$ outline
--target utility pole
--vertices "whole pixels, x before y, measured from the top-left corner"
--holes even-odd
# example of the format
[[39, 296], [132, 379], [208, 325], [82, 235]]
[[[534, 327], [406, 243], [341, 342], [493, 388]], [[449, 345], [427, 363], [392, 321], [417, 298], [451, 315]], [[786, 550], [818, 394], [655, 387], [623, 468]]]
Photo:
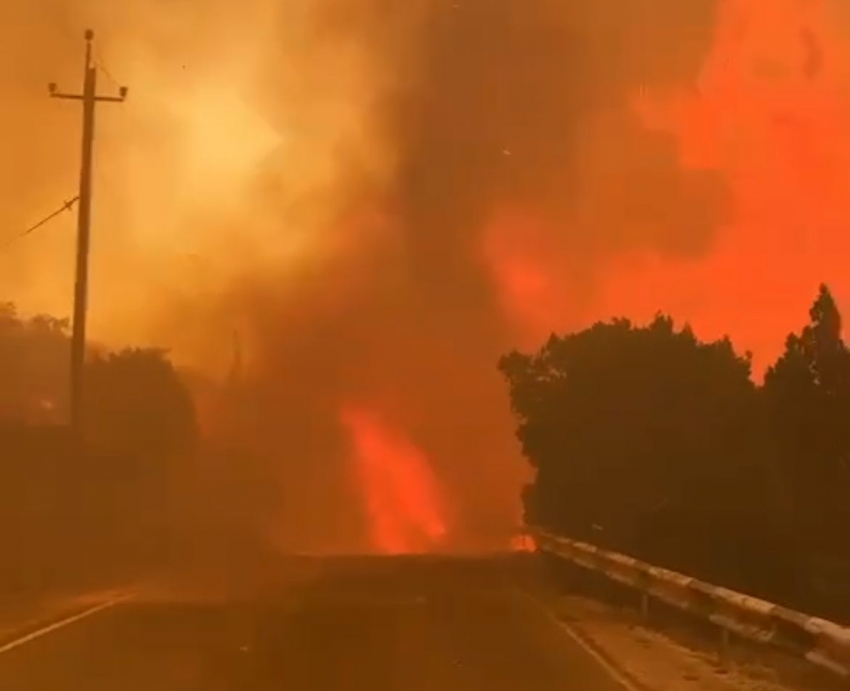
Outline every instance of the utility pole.
[[78, 435], [82, 435], [83, 397], [83, 377], [85, 356], [89, 253], [90, 241], [93, 146], [95, 130], [95, 107], [98, 102], [122, 102], [126, 99], [128, 91], [126, 87], [120, 87], [119, 96], [97, 96], [97, 72], [92, 53], [93, 31], [87, 30], [85, 34], [86, 48], [83, 94], [69, 94], [58, 92], [56, 84], [49, 84], [51, 98], [82, 101], [83, 112], [82, 150], [78, 215], [78, 226], [72, 336], [70, 367], [70, 404], [71, 426]]

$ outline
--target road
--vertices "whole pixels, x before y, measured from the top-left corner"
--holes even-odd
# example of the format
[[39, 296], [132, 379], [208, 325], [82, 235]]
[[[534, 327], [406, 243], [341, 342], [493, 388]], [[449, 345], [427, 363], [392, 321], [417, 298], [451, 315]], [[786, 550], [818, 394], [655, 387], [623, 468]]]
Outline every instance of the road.
[[513, 559], [358, 558], [326, 560], [292, 568], [301, 575], [258, 590], [249, 597], [211, 598], [145, 597], [108, 608], [0, 654], [0, 688], [18, 691], [258, 691], [288, 689], [303, 691], [456, 691], [624, 691], [604, 666], [531, 601], [519, 582], [528, 583]]

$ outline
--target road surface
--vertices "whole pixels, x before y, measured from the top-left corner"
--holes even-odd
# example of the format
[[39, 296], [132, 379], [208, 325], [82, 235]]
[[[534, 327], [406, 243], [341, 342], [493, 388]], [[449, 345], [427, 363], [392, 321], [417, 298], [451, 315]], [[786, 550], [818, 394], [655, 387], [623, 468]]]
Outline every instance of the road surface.
[[623, 691], [623, 687], [601, 662], [534, 604], [518, 582], [516, 559], [467, 560], [424, 558], [358, 558], [312, 562], [295, 577], [244, 598], [143, 597], [113, 606], [0, 653], [0, 689], [27, 691], [257, 691], [289, 689], [301, 691], [458, 691]]

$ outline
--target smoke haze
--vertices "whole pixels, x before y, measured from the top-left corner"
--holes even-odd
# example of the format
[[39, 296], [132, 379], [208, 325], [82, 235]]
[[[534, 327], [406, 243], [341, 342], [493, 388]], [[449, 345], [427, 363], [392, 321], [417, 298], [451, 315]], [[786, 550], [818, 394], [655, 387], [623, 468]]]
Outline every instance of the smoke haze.
[[[726, 332], [764, 364], [799, 321], [818, 281], [831, 280], [843, 296], [834, 253], [850, 210], [839, 191], [846, 152], [846, 37], [831, 27], [850, 25], [838, 2], [694, 0], [576, 2], [488, 0], [336, 0], [284, 3], [277, 0], [4, 2], [0, 38], [11, 52], [0, 85], [5, 89], [2, 226], [14, 232], [74, 195], [79, 110], [46, 98], [46, 82], [78, 90], [83, 28], [97, 31], [101, 91], [131, 86], [128, 104], [99, 108], [91, 325], [94, 338], [109, 342], [158, 342], [173, 348], [176, 358], [221, 378], [231, 363], [236, 331], [245, 362], [239, 389], [239, 432], [266, 461], [279, 484], [280, 506], [270, 534], [284, 548], [345, 550], [371, 545], [399, 552], [412, 530], [410, 548], [473, 548], [508, 544], [519, 522], [519, 491], [525, 477], [495, 361], [508, 347], [532, 347], [553, 330], [569, 330], [618, 313], [644, 319], [660, 308], [692, 322], [700, 336]], [[33, 238], [0, 251], [0, 290], [27, 309], [69, 314], [74, 219], [67, 215]], [[791, 281], [801, 256], [790, 247], [802, 228], [822, 244]], [[820, 169], [827, 181], [807, 178], [813, 139]], [[791, 216], [777, 208], [795, 198]]]

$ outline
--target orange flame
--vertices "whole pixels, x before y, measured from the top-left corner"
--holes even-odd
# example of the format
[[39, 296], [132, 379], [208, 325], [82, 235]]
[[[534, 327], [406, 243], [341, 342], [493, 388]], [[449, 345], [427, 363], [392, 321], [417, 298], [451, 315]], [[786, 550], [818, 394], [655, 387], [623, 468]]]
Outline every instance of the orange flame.
[[511, 543], [511, 548], [513, 552], [522, 553], [530, 553], [538, 551], [536, 542], [532, 536], [527, 534], [521, 534], [514, 537]]
[[355, 465], [360, 485], [364, 493], [374, 548], [383, 553], [395, 554], [427, 551], [437, 545], [446, 534], [446, 526], [435, 477], [425, 454], [402, 435], [388, 427], [378, 414], [366, 408], [346, 407], [340, 413], [341, 422], [350, 434], [353, 446]]

